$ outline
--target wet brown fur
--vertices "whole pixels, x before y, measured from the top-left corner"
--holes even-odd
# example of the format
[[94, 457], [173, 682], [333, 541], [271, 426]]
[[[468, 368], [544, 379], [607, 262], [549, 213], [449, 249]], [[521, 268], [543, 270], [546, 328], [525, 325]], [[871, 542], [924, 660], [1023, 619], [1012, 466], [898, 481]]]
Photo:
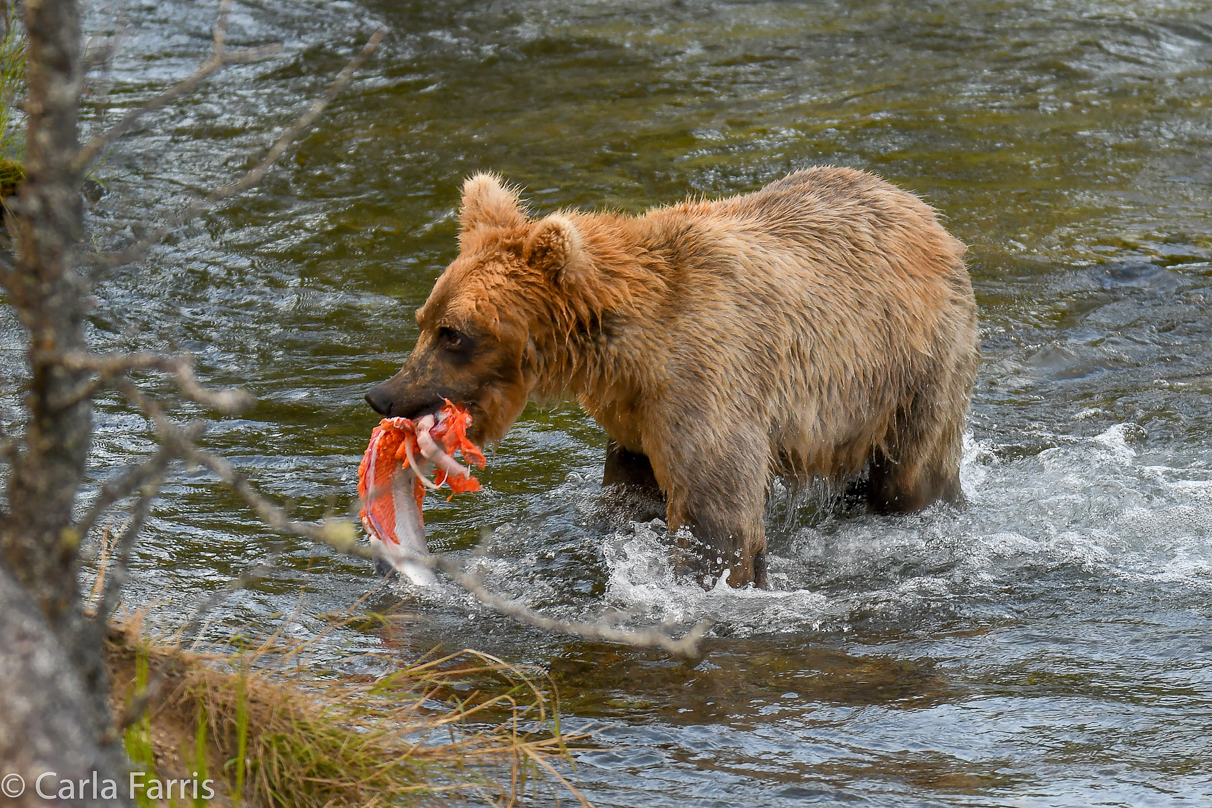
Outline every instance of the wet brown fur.
[[979, 353], [975, 303], [960, 244], [941, 227], [933, 210], [916, 197], [861, 171], [821, 166], [795, 173], [752, 194], [658, 208], [638, 217], [563, 211], [536, 221], [528, 217], [515, 192], [489, 173], [474, 176], [464, 185], [459, 256], [443, 273], [418, 316], [421, 338], [401, 372], [367, 396], [378, 409], [406, 415], [432, 405], [437, 394], [468, 403], [474, 415], [473, 440], [499, 441], [530, 399], [574, 395], [620, 447], [648, 459], [667, 504], [668, 528], [690, 527], [709, 571], [731, 570], [729, 582], [739, 586], [764, 577], [764, 499], [771, 476], [818, 477], [841, 483], [869, 473], [868, 500], [876, 511], [916, 511], [939, 499], [958, 501], [962, 434]]

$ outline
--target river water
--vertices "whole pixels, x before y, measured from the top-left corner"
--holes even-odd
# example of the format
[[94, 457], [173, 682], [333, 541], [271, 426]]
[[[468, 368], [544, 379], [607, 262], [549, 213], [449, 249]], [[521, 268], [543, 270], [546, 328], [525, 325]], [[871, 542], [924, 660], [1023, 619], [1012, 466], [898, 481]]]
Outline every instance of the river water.
[[[489, 168], [522, 185], [536, 211], [575, 206], [637, 210], [690, 195], [746, 192], [797, 168], [823, 163], [866, 168], [928, 199], [967, 245], [981, 316], [983, 357], [962, 474], [970, 506], [896, 518], [840, 513], [778, 488], [769, 507], [771, 589], [706, 591], [672, 577], [659, 524], [630, 522], [599, 486], [606, 436], [573, 405], [530, 409], [489, 459], [483, 493], [429, 506], [430, 548], [469, 560], [491, 586], [559, 617], [611, 615], [624, 624], [715, 622], [700, 664], [548, 636], [493, 616], [452, 588], [376, 590], [366, 608], [407, 612], [393, 636], [350, 627], [330, 636], [325, 658], [335, 670], [365, 671], [364, 654], [389, 650], [404, 662], [433, 647], [472, 647], [548, 668], [561, 693], [565, 726], [606, 725], [571, 773], [595, 806], [1212, 806], [1212, 217], [1212, 9], [1204, 2], [741, 2], [334, 2], [236, 2], [231, 37], [238, 46], [282, 41], [283, 53], [259, 65], [236, 67], [138, 127], [95, 173], [109, 192], [90, 208], [92, 240], [101, 249], [141, 232], [212, 186], [236, 178], [380, 23], [392, 31], [383, 48], [315, 129], [260, 188], [210, 214], [101, 286], [90, 328], [97, 346], [191, 350], [208, 382], [245, 386], [259, 401], [244, 417], [216, 421], [206, 441], [303, 518], [348, 508], [374, 416], [361, 395], [399, 366], [417, 335], [412, 314], [456, 249], [454, 211], [462, 177]], [[139, 550], [129, 602], [171, 626], [218, 585], [267, 557], [267, 531], [210, 477], [180, 474], [156, 506]], [[190, 71], [207, 52], [213, 4], [166, 0], [93, 7], [88, 29], [123, 32], [113, 65], [94, 82], [86, 117], [96, 126]], [[250, 632], [297, 611], [289, 630], [305, 638], [376, 585], [369, 567], [293, 541], [268, 578], [217, 609], [208, 636]], [[99, 408], [97, 476], [150, 450], [147, 425], [110, 399]]]

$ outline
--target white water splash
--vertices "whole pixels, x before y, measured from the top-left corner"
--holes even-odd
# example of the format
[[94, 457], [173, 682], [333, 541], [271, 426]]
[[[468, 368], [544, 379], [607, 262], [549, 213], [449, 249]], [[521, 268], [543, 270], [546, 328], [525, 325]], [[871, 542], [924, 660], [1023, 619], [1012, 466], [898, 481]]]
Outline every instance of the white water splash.
[[730, 629], [740, 633], [767, 630], [774, 626], [802, 625], [804, 616], [821, 613], [828, 605], [827, 597], [805, 589], [792, 590], [743, 588], [734, 589], [721, 579], [708, 591], [690, 579], [676, 579], [669, 561], [670, 551], [663, 524], [658, 520], [648, 524], [635, 523], [633, 533], [621, 532], [607, 538], [602, 552], [610, 573], [606, 602], [646, 622], [693, 623], [705, 618], [728, 623]]
[[809, 526], [770, 529], [770, 589], [732, 589], [721, 584], [706, 592], [692, 580], [676, 578], [670, 564], [670, 542], [660, 521], [635, 525], [605, 537], [602, 552], [609, 578], [603, 603], [631, 615], [636, 622], [690, 623], [706, 617], [719, 622], [730, 636], [790, 632], [859, 618], [897, 620], [905, 614], [941, 609], [965, 609], [1012, 594], [1041, 576], [1058, 575], [1140, 586], [1162, 585], [1202, 591], [1212, 587], [1212, 480], [1203, 468], [1181, 469], [1144, 464], [1132, 444], [1144, 436], [1140, 426], [1123, 422], [1089, 438], [1052, 437], [1053, 446], [1031, 456], [1002, 459], [992, 445], [966, 438], [961, 478], [969, 504], [962, 510], [941, 506], [910, 516], [835, 515]]

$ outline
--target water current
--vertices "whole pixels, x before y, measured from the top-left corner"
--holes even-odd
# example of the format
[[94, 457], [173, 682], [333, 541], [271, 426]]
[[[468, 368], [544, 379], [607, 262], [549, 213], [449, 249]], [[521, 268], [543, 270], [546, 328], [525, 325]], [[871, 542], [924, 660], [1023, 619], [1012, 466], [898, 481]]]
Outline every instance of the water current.
[[[560, 689], [566, 726], [605, 723], [593, 750], [576, 754], [575, 778], [595, 806], [1212, 806], [1212, 9], [1204, 2], [926, 0], [922, 2], [433, 2], [237, 1], [231, 22], [232, 45], [283, 44], [267, 62], [233, 68], [139, 126], [95, 172], [108, 192], [89, 207], [91, 241], [103, 248], [140, 234], [215, 185], [237, 178], [380, 23], [392, 33], [349, 90], [260, 188], [206, 216], [100, 286], [89, 338], [100, 348], [189, 349], [207, 382], [246, 387], [259, 401], [245, 416], [216, 421], [205, 441], [304, 519], [347, 508], [374, 416], [361, 395], [397, 369], [417, 336], [412, 314], [456, 249], [455, 209], [462, 177], [489, 168], [520, 184], [539, 213], [565, 206], [635, 210], [689, 196], [746, 192], [799, 167], [826, 163], [867, 169], [928, 199], [965, 244], [981, 313], [982, 356], [962, 474], [969, 507], [896, 518], [837, 512], [808, 495], [775, 488], [768, 513], [771, 585], [767, 591], [705, 590], [673, 577], [660, 524], [630, 522], [600, 487], [605, 434], [573, 404], [530, 409], [490, 457], [482, 493], [434, 503], [426, 513], [432, 550], [466, 558], [491, 586], [559, 617], [613, 616], [625, 625], [714, 623], [701, 663], [553, 637], [494, 616], [449, 585], [419, 593], [380, 587], [366, 607], [409, 613], [388, 647], [381, 631], [348, 627], [331, 636], [323, 658], [337, 670], [366, 671], [361, 655], [391, 647], [403, 663], [434, 647], [475, 647], [547, 669]], [[154, 509], [139, 549], [128, 603], [170, 626], [231, 577], [267, 558], [267, 530], [211, 477], [178, 474]], [[90, 8], [88, 30], [121, 37], [114, 61], [91, 85], [85, 117], [97, 127], [191, 71], [208, 52], [213, 3], [119, 1]], [[263, 582], [227, 598], [207, 632], [250, 632], [292, 612], [291, 631], [305, 638], [376, 585], [370, 566], [292, 541]], [[95, 477], [150, 451], [148, 424], [110, 398], [99, 406]], [[18, 329], [5, 321], [4, 373], [19, 376]], [[3, 418], [17, 417], [10, 387]]]

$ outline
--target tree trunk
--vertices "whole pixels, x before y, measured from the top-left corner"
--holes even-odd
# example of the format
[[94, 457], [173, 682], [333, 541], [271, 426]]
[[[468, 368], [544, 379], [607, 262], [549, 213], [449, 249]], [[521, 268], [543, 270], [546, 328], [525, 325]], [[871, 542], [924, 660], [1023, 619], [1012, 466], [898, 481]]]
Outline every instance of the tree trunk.
[[59, 793], [60, 780], [90, 781], [89, 789], [57, 804], [80, 806], [128, 805], [124, 798], [105, 799], [101, 789], [94, 799], [91, 786], [95, 771], [98, 782], [108, 779], [116, 783], [115, 795], [126, 795], [129, 788], [119, 750], [102, 748], [93, 727], [79, 718], [93, 711], [92, 700], [44, 616], [22, 587], [0, 566], [0, 753], [0, 777], [21, 776], [25, 791], [15, 798], [14, 781], [5, 779], [3, 805], [44, 806], [48, 803], [37, 794], [37, 778], [50, 771], [56, 774], [43, 780], [43, 793]]
[[72, 0], [30, 0], [24, 6], [29, 38], [26, 169], [27, 175], [18, 204], [16, 223], [16, 265], [7, 285], [22, 322], [29, 332], [32, 383], [27, 404], [31, 418], [27, 429], [25, 451], [16, 459], [9, 485], [9, 513], [0, 544], [7, 567], [37, 601], [56, 632], [78, 607], [75, 562], [79, 538], [68, 532], [74, 502], [82, 478], [91, 434], [91, 402], [86, 398], [68, 407], [58, 406], [84, 378], [82, 373], [65, 371], [54, 359], [58, 353], [84, 349], [82, 321], [86, 288], [71, 266], [71, 250], [82, 230], [82, 202], [70, 165], [78, 150], [79, 29]]
[[[79, 537], [71, 528], [73, 509], [84, 473], [92, 431], [91, 399], [75, 395], [87, 374], [65, 369], [58, 358], [63, 352], [84, 350], [83, 319], [88, 298], [87, 284], [72, 267], [72, 251], [83, 232], [83, 206], [77, 177], [71, 166], [78, 153], [78, 103], [82, 84], [79, 19], [75, 0], [26, 0], [22, 7], [28, 36], [26, 176], [15, 215], [16, 263], [3, 279], [11, 302], [29, 333], [31, 384], [27, 404], [29, 419], [22, 453], [14, 459], [9, 479], [8, 512], [0, 529], [0, 583], [0, 683], [0, 760], [48, 761], [47, 746], [70, 741], [76, 745], [60, 750], [60, 759], [96, 762], [100, 776], [122, 781], [121, 759], [114, 750], [100, 750], [100, 740], [111, 722], [100, 626], [83, 614], [77, 582]], [[73, 721], [76, 735], [60, 724]]]

